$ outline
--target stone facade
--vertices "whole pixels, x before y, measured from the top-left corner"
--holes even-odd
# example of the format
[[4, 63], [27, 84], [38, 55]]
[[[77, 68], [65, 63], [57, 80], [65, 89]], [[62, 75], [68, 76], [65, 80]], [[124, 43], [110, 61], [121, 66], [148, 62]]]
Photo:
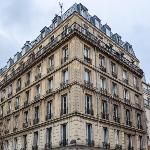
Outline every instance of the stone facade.
[[147, 125], [148, 137], [148, 145], [150, 150], [150, 85], [145, 82], [142, 83], [143, 87], [143, 93], [145, 108], [147, 121]]
[[1, 149], [4, 150], [21, 150], [63, 149], [122, 149], [147, 150], [147, 140], [144, 107], [142, 92], [142, 82], [143, 72], [138, 66], [139, 62], [137, 58], [115, 42], [101, 30], [100, 30], [85, 18], [84, 15], [78, 12], [79, 6], [73, 13], [64, 20], [56, 27], [44, 37], [40, 41], [33, 45], [28, 45], [30, 48], [22, 57], [15, 62], [5, 71], [0, 75], [0, 92], [1, 100], [0, 104], [1, 114], [0, 124], [1, 132]]

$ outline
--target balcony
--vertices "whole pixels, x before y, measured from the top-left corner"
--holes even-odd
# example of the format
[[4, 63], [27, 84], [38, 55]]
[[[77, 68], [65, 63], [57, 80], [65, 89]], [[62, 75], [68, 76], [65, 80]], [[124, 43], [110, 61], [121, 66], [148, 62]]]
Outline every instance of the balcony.
[[47, 95], [51, 93], [52, 93], [53, 89], [48, 89], [46, 92]]
[[122, 150], [122, 145], [116, 144], [115, 146], [115, 150]]
[[67, 62], [68, 61], [68, 57], [65, 57], [61, 59], [61, 64], [63, 64]]
[[68, 139], [62, 139], [60, 142], [60, 146], [63, 146], [61, 147], [66, 146], [68, 145]]
[[127, 105], [131, 105], [131, 103], [129, 99], [125, 98], [124, 97], [124, 101]]
[[5, 134], [9, 134], [9, 129], [5, 129], [4, 132]]
[[19, 105], [16, 105], [15, 108], [15, 110], [18, 110], [19, 109]]
[[117, 73], [112, 71], [112, 76], [115, 78], [117, 78]]
[[50, 150], [52, 146], [52, 143], [46, 143], [45, 145], [45, 149], [43, 150]]
[[46, 121], [52, 119], [52, 114], [47, 114], [46, 117]]
[[128, 120], [126, 121], [126, 125], [131, 127], [132, 126], [132, 122]]
[[90, 57], [85, 57], [84, 55], [84, 62], [91, 64], [92, 64], [92, 59], [88, 58]]
[[110, 149], [110, 143], [104, 142], [102, 142], [104, 150], [105, 149]]
[[8, 95], [8, 98], [12, 97], [12, 93], [11, 91]]
[[60, 87], [63, 88], [68, 85], [69, 81], [67, 79], [65, 82], [64, 80], [61, 84], [60, 82]]
[[91, 147], [94, 147], [94, 143], [96, 143], [92, 140], [90, 140], [86, 139], [86, 144]]
[[142, 130], [143, 128], [142, 124], [140, 123], [138, 123], [137, 126], [137, 128]]
[[6, 97], [1, 97], [1, 102], [3, 102], [5, 98]]
[[16, 93], [20, 91], [21, 90], [21, 86], [18, 86], [16, 89]]
[[141, 109], [142, 108], [140, 104], [139, 103], [135, 103], [135, 107]]
[[93, 87], [93, 83], [92, 83], [89, 81], [84, 80], [84, 85], [89, 88], [92, 88]]
[[129, 146], [128, 149], [129, 150], [134, 150], [134, 147]]
[[116, 116], [113, 116], [114, 121], [118, 123], [120, 123], [120, 117]]
[[27, 99], [24, 103], [24, 107], [26, 107], [30, 104], [29, 103]]
[[24, 122], [23, 124], [23, 128], [27, 128], [29, 125], [29, 123], [28, 122]]
[[107, 120], [109, 120], [109, 114], [107, 113], [103, 113], [102, 111], [101, 116], [101, 118]]
[[115, 92], [113, 95], [112, 93], [113, 98], [115, 99], [119, 99], [119, 94], [118, 96]]
[[10, 114], [11, 110], [9, 110], [8, 109], [7, 114]]
[[30, 80], [27, 80], [25, 83], [25, 87], [29, 86], [30, 84]]
[[32, 150], [38, 150], [38, 145], [34, 145], [33, 147], [32, 145]]
[[27, 146], [28, 145], [24, 146], [24, 148], [19, 149], [21, 150], [27, 150]]
[[103, 88], [100, 88], [100, 92], [103, 94], [107, 94], [107, 89]]
[[64, 109], [61, 109], [60, 112], [61, 117], [63, 115], [69, 114], [68, 113], [68, 108]]
[[137, 90], [139, 90], [139, 86], [138, 85], [134, 85], [134, 88]]
[[38, 94], [34, 97], [34, 101], [39, 101], [40, 99], [40, 94]]
[[47, 68], [47, 73], [49, 73], [54, 70], [54, 65], [51, 66]]
[[129, 83], [128, 79], [123, 79], [123, 82], [128, 85]]
[[99, 67], [101, 71], [106, 72], [106, 67], [101, 65]]
[[35, 77], [35, 81], [39, 80], [41, 77], [41, 73], [38, 73]]
[[33, 121], [33, 125], [35, 125], [39, 123], [39, 118], [35, 118]]
[[93, 109], [87, 109], [86, 108], [85, 113], [89, 115], [94, 115], [94, 113]]

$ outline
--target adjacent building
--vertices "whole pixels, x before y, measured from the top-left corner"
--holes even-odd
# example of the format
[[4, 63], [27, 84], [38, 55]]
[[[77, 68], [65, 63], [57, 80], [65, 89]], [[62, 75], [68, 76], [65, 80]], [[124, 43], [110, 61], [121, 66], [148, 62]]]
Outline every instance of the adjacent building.
[[150, 84], [147, 84], [145, 81], [142, 83], [143, 87], [143, 93], [145, 108], [147, 120], [147, 125], [148, 139], [148, 147], [150, 150]]
[[139, 67], [139, 61], [136, 57], [131, 44], [122, 41], [120, 35], [112, 33], [111, 29], [107, 24], [102, 25], [100, 20], [96, 15], [92, 16], [88, 13], [88, 9], [81, 4], [74, 4], [71, 8], [66, 11], [62, 16], [56, 15], [52, 21], [51, 25], [42, 29], [40, 34], [33, 42], [27, 41], [22, 48], [21, 52], [19, 52], [7, 62], [7, 66], [0, 70], [0, 140], [1, 150], [30, 150], [69, 149], [100, 149], [147, 150], [147, 128], [145, 118], [144, 103], [142, 93], [142, 82], [143, 72]]

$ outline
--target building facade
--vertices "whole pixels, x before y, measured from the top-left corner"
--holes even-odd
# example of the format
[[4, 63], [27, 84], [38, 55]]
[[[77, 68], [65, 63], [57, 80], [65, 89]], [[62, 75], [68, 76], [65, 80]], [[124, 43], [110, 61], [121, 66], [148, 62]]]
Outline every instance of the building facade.
[[148, 84], [145, 82], [142, 83], [143, 87], [143, 93], [145, 108], [147, 121], [147, 125], [148, 139], [148, 146], [149, 150], [150, 150], [150, 84]]
[[142, 82], [143, 72], [139, 67], [139, 62], [134, 53], [132, 46], [127, 42], [123, 42], [120, 35], [111, 33], [111, 29], [107, 24], [102, 25], [100, 19], [96, 16], [91, 16], [88, 12], [87, 8], [81, 4], [75, 4], [61, 16], [56, 15], [49, 27], [45, 27], [41, 30], [41, 34], [32, 42], [27, 41], [23, 47], [21, 52], [18, 52], [14, 57], [8, 61], [7, 66], [0, 70], [0, 100], [0, 119], [1, 149], [4, 150], [34, 150], [63, 149], [108, 149], [139, 150], [147, 150], [147, 135], [145, 119], [144, 105], [142, 93]]

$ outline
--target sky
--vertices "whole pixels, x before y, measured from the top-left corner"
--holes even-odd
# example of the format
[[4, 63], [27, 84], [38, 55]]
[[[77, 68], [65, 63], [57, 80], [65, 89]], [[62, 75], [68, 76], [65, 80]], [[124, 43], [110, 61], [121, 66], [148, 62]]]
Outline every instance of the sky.
[[147, 82], [150, 82], [150, 69], [149, 65], [150, 61], [150, 17], [150, 0], [0, 0], [0, 68], [5, 66], [9, 58], [14, 56], [16, 52], [20, 51], [25, 42], [29, 40], [31, 41], [35, 39], [40, 33], [41, 29], [45, 26], [49, 26], [55, 14], [60, 14], [59, 2], [63, 3], [63, 13], [71, 6], [75, 3], [81, 3], [87, 7], [91, 15], [95, 14], [102, 20], [102, 24], [107, 23], [111, 28], [113, 33], [117, 33], [122, 36], [123, 41], [127, 41], [131, 43], [137, 57], [140, 61], [140, 67], [144, 70]]

